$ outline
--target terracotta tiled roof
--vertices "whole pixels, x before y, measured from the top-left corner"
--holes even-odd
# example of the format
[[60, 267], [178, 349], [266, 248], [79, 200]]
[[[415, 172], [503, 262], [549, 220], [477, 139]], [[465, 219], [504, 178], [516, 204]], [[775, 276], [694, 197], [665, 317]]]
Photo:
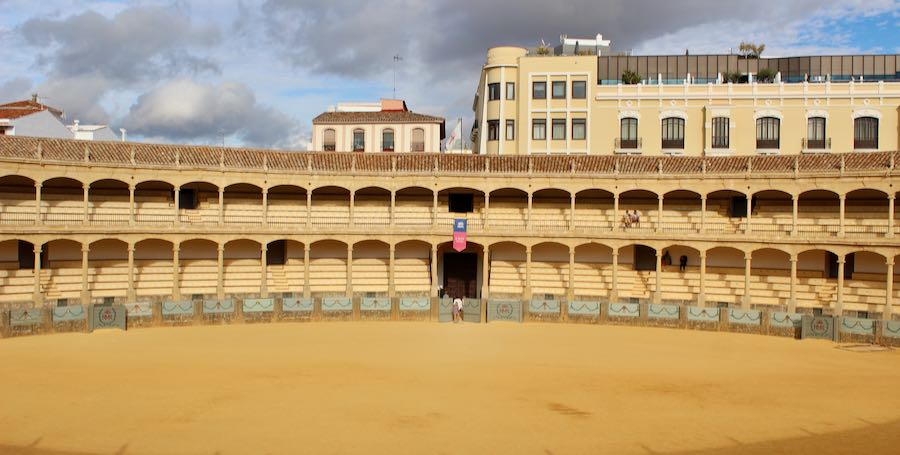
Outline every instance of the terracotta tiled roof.
[[444, 118], [406, 111], [381, 111], [379, 112], [326, 112], [321, 114], [313, 119], [313, 124], [369, 124], [406, 123], [444, 123]]
[[11, 161], [39, 160], [77, 164], [90, 163], [130, 166], [149, 166], [173, 169], [177, 168], [340, 173], [387, 173], [490, 174], [574, 174], [584, 176], [660, 174], [665, 175], [718, 175], [751, 174], [832, 173], [846, 171], [896, 172], [891, 169], [900, 159], [900, 152], [833, 153], [817, 155], [704, 157], [660, 157], [646, 156], [580, 155], [490, 156], [478, 155], [386, 153], [371, 154], [338, 152], [292, 152], [257, 149], [94, 141], [90, 142], [72, 140], [9, 136], [0, 136], [0, 159]]
[[0, 105], [0, 118], [5, 119], [14, 119], [30, 115], [42, 111], [47, 110], [57, 116], [62, 116], [63, 112], [62, 111], [30, 100], [1, 104]]

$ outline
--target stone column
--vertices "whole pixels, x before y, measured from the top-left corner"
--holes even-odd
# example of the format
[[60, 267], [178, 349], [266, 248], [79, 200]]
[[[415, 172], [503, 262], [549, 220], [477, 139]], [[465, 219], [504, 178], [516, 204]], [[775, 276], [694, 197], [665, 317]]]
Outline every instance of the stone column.
[[225, 250], [224, 245], [219, 245], [217, 249], [217, 300], [221, 302], [225, 299], [224, 278], [224, 252]]
[[617, 302], [619, 297], [618, 288], [617, 272], [618, 266], [618, 250], [614, 249], [612, 253], [612, 290], [609, 298], [611, 302]]
[[658, 208], [656, 220], [656, 224], [655, 231], [660, 232], [662, 228], [663, 218], [664, 197], [661, 193], [658, 197]]
[[532, 215], [533, 197], [532, 193], [528, 193], [527, 197], [527, 201], [526, 224], [526, 229], [530, 231], [532, 224]]
[[752, 234], [752, 194], [748, 193], [746, 197], [747, 199], [747, 204], [746, 223], [745, 234]]
[[312, 222], [311, 223], [312, 217], [312, 213], [311, 209], [312, 205], [311, 203], [312, 191], [308, 190], [306, 194], [306, 200], [307, 218], [306, 222], [307, 228], [311, 228]]
[[347, 274], [346, 287], [346, 296], [353, 298], [353, 272], [352, 268], [353, 264], [353, 245], [349, 243], [347, 250], [347, 269], [346, 276]]
[[703, 234], [706, 232], [705, 219], [705, 214], [707, 206], [707, 199], [706, 195], [701, 195], [701, 202], [700, 225], [700, 233]]
[[430, 266], [431, 278], [431, 293], [432, 297], [438, 297], [438, 293], [437, 290], [439, 286], [438, 279], [438, 261], [437, 257], [438, 253], [437, 245], [432, 245], [431, 254], [431, 262]]
[[489, 284], [490, 272], [490, 256], [489, 247], [485, 246], [483, 251], [482, 264], [482, 285], [481, 298], [485, 300], [490, 299], [490, 288]]
[[91, 295], [88, 279], [89, 263], [89, 247], [82, 246], [82, 254], [81, 287], [81, 303], [84, 305], [90, 305]]
[[485, 192], [485, 204], [483, 220], [483, 229], [487, 231], [489, 221], [490, 203], [490, 197], [489, 192]]
[[699, 292], [698, 303], [700, 307], [705, 307], [706, 299], [706, 287], [705, 283], [706, 273], [706, 252], [701, 252], [700, 257], [700, 264], [699, 287]]
[[839, 254], [837, 264], [838, 262], [837, 293], [837, 301], [834, 310], [834, 316], [843, 316], [844, 284], [845, 256]]
[[35, 216], [34, 220], [35, 224], [42, 224], [41, 209], [41, 193], [42, 183], [36, 181], [35, 186]]
[[268, 222], [268, 188], [263, 188], [262, 193], [262, 224], [265, 226]]
[[36, 305], [41, 306], [44, 301], [43, 294], [41, 290], [41, 255], [42, 247], [36, 245], [33, 250], [34, 256], [34, 263], [33, 274], [34, 278], [33, 289], [33, 300]]
[[389, 279], [388, 294], [389, 298], [393, 299], [396, 293], [395, 284], [395, 247], [393, 244], [389, 246]]
[[746, 253], [745, 256], [744, 287], [744, 293], [742, 301], [741, 308], [745, 310], [749, 310], [752, 298], [751, 295], [750, 285], [751, 279], [752, 253]]
[[575, 229], [576, 215], [576, 197], [574, 193], [570, 195], [570, 210], [569, 223], [568, 230], [571, 231]]
[[883, 314], [883, 319], [888, 321], [892, 320], [893, 283], [894, 271], [894, 258], [892, 257], [887, 260], [886, 293], [885, 308]]
[[845, 233], [845, 215], [846, 195], [842, 193], [839, 197], [839, 235], [844, 237]]
[[348, 226], [352, 228], [354, 225], [354, 217], [355, 195], [355, 191], [351, 191], [349, 197], [349, 217]]
[[[614, 211], [612, 223], [612, 228], [614, 231], [619, 224], [621, 218], [619, 215], [619, 195], [614, 193]], [[613, 253], [616, 254], [618, 253]]]
[[224, 217], [224, 196], [225, 188], [219, 188], [218, 191], [219, 195], [218, 200], [218, 211], [219, 209], [218, 218], [218, 222], [219, 226], [223, 226], [225, 222]]
[[311, 298], [310, 281], [310, 248], [308, 244], [304, 244], [304, 298]]
[[531, 262], [532, 254], [530, 246], [526, 246], [526, 266], [525, 283], [523, 299], [525, 301], [530, 301], [532, 297], [531, 274]]
[[792, 195], [792, 227], [792, 235], [797, 236], [799, 231], [798, 225], [799, 195]]
[[172, 299], [176, 301], [181, 300], [180, 281], [180, 272], [179, 249], [179, 245], [175, 244], [173, 247], [173, 275], [172, 279], [173, 283], [172, 295]]
[[793, 313], [796, 311], [796, 290], [798, 262], [798, 257], [792, 255], [790, 259], [791, 264], [790, 279], [789, 295], [788, 306], [788, 312]]
[[174, 192], [174, 208], [175, 222], [174, 220], [175, 225], [181, 225], [180, 214], [180, 187], [175, 187]]
[[128, 245], [128, 270], [127, 299], [129, 303], [135, 302], [136, 298], [136, 294], [134, 282], [134, 253], [135, 249], [134, 245]]
[[131, 184], [129, 187], [129, 225], [134, 227], [135, 223], [135, 185]]
[[89, 192], [90, 186], [87, 184], [83, 184], [83, 224], [89, 224], [90, 220], [89, 213]]
[[432, 221], [433, 227], [436, 227], [438, 223], [438, 194], [437, 192], [433, 192], [433, 202]]
[[395, 225], [396, 198], [396, 194], [395, 191], [391, 191], [390, 196], [390, 226], [392, 229]]
[[267, 265], [267, 245], [263, 244], [261, 248], [260, 261], [261, 282], [260, 287], [260, 298], [268, 298], [268, 288]]
[[655, 281], [655, 289], [652, 296], [652, 301], [657, 304], [661, 302], [661, 276], [662, 266], [661, 262], [662, 252], [659, 248], [656, 251], [656, 265], [654, 281]]
[[566, 297], [568, 301], [574, 300], [575, 292], [575, 282], [574, 278], [575, 262], [575, 251], [574, 247], [570, 247], [569, 256], [568, 279], [567, 293]]
[[888, 237], [894, 237], [894, 227], [895, 205], [895, 195], [892, 194], [888, 196], [889, 207], [888, 214], [888, 227], [886, 235]]

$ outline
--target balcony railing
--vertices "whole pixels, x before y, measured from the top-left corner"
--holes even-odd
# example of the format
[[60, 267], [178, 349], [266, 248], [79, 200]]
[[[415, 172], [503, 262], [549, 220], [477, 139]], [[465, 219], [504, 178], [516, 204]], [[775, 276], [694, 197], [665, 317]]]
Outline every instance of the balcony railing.
[[802, 149], [806, 151], [825, 151], [831, 149], [831, 138], [814, 139], [802, 138]]
[[411, 151], [416, 152], [424, 152], [425, 148], [425, 146], [424, 142], [413, 142], [411, 147]]
[[878, 139], [872, 140], [866, 140], [854, 139], [854, 149], [859, 150], [874, 150], [878, 149]]
[[636, 150], [642, 148], [642, 138], [629, 138], [631, 139], [615, 138], [615, 148], [625, 150]]
[[780, 149], [780, 140], [776, 139], [772, 140], [757, 139], [756, 144], [756, 149]]
[[684, 138], [680, 139], [662, 139], [662, 149], [684, 149]]

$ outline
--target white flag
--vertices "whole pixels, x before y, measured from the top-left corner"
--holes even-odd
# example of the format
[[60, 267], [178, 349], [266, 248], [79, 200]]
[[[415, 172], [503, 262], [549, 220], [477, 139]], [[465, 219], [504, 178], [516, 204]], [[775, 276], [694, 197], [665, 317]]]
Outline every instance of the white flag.
[[447, 140], [446, 145], [446, 151], [451, 151], [456, 143], [457, 141], [461, 140], [461, 120], [458, 120], [456, 127], [452, 130], [450, 135]]

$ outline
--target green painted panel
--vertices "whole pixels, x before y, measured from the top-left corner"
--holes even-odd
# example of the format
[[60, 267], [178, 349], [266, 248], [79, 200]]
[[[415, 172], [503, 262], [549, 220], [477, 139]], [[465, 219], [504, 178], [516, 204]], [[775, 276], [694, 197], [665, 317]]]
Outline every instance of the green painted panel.
[[465, 298], [463, 305], [463, 320], [466, 322], [472, 322], [479, 323], [481, 322], [482, 302], [480, 299], [475, 299]]
[[117, 328], [122, 330], [126, 330], [127, 311], [124, 305], [102, 305], [100, 306], [93, 306], [90, 311], [91, 314], [89, 327], [90, 331], [101, 329], [110, 329]]
[[559, 315], [561, 307], [561, 302], [557, 300], [533, 299], [529, 302], [528, 309], [528, 313], [541, 314], [554, 314]]
[[609, 316], [616, 317], [622, 317], [637, 318], [640, 313], [640, 305], [635, 303], [609, 303]]
[[694, 307], [687, 307], [687, 318], [689, 321], [706, 322], [719, 322], [720, 309], [718, 308]]
[[799, 328], [802, 324], [802, 314], [783, 312], [772, 312], [770, 315], [769, 325], [773, 327], [788, 328]]
[[138, 302], [134, 303], [129, 303], [125, 305], [127, 314], [127, 317], [131, 318], [142, 317], [152, 317], [153, 313], [152, 310], [152, 306], [150, 302]]
[[648, 317], [654, 319], [662, 319], [675, 320], [679, 319], [680, 307], [674, 304], [650, 304], [648, 308]]
[[162, 308], [162, 314], [165, 316], [182, 316], [193, 315], [194, 311], [194, 301], [168, 301], [163, 303]]
[[894, 338], [900, 338], [900, 321], [884, 321], [884, 328], [883, 332], [884, 336]]
[[352, 300], [348, 297], [322, 297], [322, 312], [352, 312]]
[[367, 312], [387, 312], [391, 311], [391, 300], [387, 297], [364, 297], [360, 304], [360, 310]]
[[68, 322], [85, 320], [87, 315], [85, 308], [81, 305], [70, 305], [72, 306], [58, 307], [54, 307], [52, 310], [52, 318], [53, 322]]
[[866, 319], [851, 317], [841, 317], [840, 331], [844, 333], [849, 333], [863, 335], [874, 335], [876, 321], [871, 319]]
[[578, 316], [599, 317], [601, 309], [601, 303], [593, 301], [572, 301], [568, 303], [568, 314], [571, 316]]
[[233, 313], [235, 309], [234, 300], [232, 299], [225, 299], [221, 301], [214, 299], [203, 300], [203, 306], [202, 310], [204, 314], [229, 314]]
[[829, 316], [821, 316], [803, 315], [802, 319], [801, 338], [808, 338], [834, 340], [836, 332], [835, 327], [835, 321], [833, 317]]
[[10, 310], [10, 324], [13, 326], [22, 326], [39, 325], [43, 323], [43, 310], [40, 308], [29, 308], [25, 309], [14, 309]]
[[282, 302], [282, 311], [292, 313], [304, 312], [311, 313], [314, 311], [314, 298], [284, 298]]
[[452, 299], [448, 298], [443, 298], [438, 302], [439, 310], [439, 322], [451, 322], [453, 319], [453, 304]]
[[271, 298], [266, 298], [264, 299], [244, 299], [242, 303], [242, 309], [243, 313], [269, 313], [274, 311], [275, 299]]
[[488, 307], [487, 318], [488, 322], [501, 321], [522, 322], [523, 318], [522, 308], [523, 304], [521, 300], [508, 300], [492, 299], [488, 301]]
[[431, 301], [430, 297], [426, 297], [405, 297], [400, 299], [399, 307], [400, 311], [431, 311]]
[[756, 325], [761, 325], [762, 313], [758, 310], [729, 309], [728, 312], [728, 319], [730, 324]]

